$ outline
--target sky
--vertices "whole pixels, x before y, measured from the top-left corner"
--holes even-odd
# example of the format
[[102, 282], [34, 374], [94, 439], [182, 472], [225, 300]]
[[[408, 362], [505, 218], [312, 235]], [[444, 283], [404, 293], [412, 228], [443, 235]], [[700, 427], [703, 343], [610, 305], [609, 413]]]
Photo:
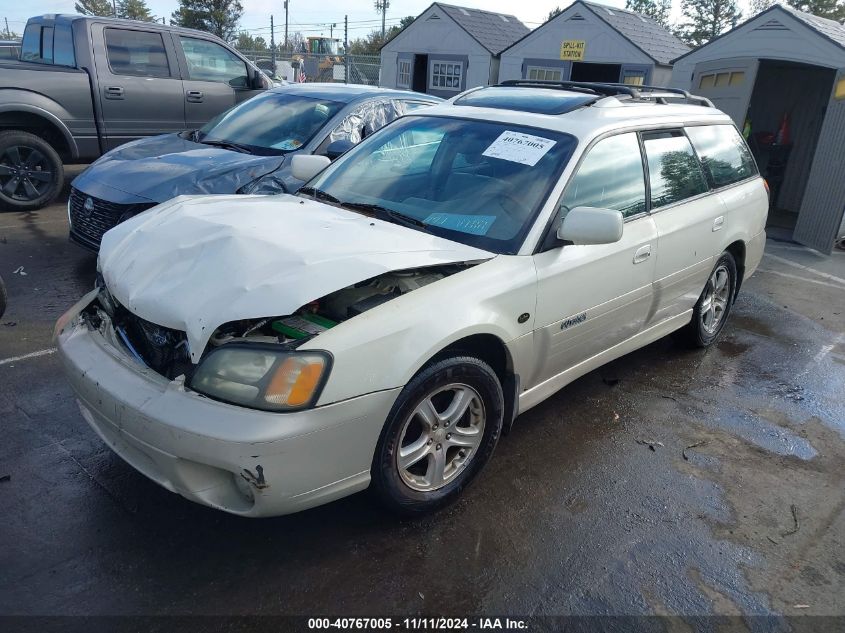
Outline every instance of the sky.
[[[348, 15], [350, 40], [364, 36], [376, 28], [380, 28], [380, 14], [374, 9], [374, 0], [289, 0], [289, 29], [308, 35], [330, 34], [329, 23], [337, 24], [333, 34], [342, 36], [344, 15]], [[557, 6], [566, 7], [572, 0], [526, 0], [516, 3], [511, 0], [446, 0], [446, 3], [515, 15], [530, 28], [534, 28], [546, 20], [550, 10]], [[260, 35], [269, 41], [271, 13], [275, 16], [277, 41], [283, 36], [284, 22], [283, 0], [241, 0], [244, 7], [241, 27], [256, 36]], [[74, 0], [37, 0], [31, 4], [0, 0], [0, 17], [8, 19], [10, 29], [20, 34], [29, 16], [45, 13], [74, 13]], [[431, 4], [431, 0], [390, 0], [387, 16], [387, 25], [396, 24], [402, 17], [419, 14]], [[146, 0], [155, 15], [168, 17], [178, 6], [178, 0]], [[606, 5], [624, 7], [625, 0], [596, 0]], [[678, 18], [681, 0], [673, 0], [673, 17]]]

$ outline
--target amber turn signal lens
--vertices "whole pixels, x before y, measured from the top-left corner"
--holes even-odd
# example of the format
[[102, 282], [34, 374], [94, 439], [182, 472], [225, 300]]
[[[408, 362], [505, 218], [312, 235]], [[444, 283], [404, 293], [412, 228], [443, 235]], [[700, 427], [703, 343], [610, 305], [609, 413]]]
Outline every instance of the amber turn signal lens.
[[277, 368], [265, 392], [265, 400], [269, 403], [276, 405], [284, 405], [290, 407], [297, 407], [307, 404], [313, 396], [320, 382], [325, 366], [325, 359], [318, 355], [311, 356], [303, 355], [287, 357]]

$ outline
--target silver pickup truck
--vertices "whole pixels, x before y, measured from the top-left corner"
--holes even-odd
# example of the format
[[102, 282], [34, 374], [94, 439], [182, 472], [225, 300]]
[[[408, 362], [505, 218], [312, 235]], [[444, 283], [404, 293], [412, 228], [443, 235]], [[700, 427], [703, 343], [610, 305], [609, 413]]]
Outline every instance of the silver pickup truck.
[[88, 162], [119, 145], [138, 138], [199, 127], [218, 114], [272, 85], [268, 78], [240, 54], [214, 35], [194, 30], [121, 19], [50, 14], [29, 19], [21, 43], [20, 61], [0, 61], [0, 206], [15, 210], [32, 210], [48, 205], [63, 188], [63, 163]]

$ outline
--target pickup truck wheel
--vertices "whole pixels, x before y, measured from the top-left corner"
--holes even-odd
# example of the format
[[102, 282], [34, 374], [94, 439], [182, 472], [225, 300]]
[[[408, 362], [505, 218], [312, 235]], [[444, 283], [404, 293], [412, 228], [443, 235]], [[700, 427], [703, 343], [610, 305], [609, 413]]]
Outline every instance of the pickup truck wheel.
[[503, 422], [504, 398], [499, 380], [490, 366], [479, 359], [469, 356], [456, 355], [435, 362], [422, 369], [405, 387], [391, 410], [377, 447], [371, 471], [374, 491], [390, 509], [406, 515], [418, 515], [438, 509], [454, 500], [478, 473], [490, 458], [500, 435]]
[[41, 208], [52, 202], [61, 190], [64, 178], [62, 161], [57, 153], [46, 141], [31, 133], [19, 131], [5, 131], [0, 134], [0, 203], [6, 210], [27, 211]]
[[732, 255], [728, 252], [724, 252], [719, 258], [693, 311], [693, 317], [691, 321], [681, 333], [685, 342], [694, 347], [708, 347], [718, 338], [729, 316], [734, 301], [737, 276], [736, 264]]

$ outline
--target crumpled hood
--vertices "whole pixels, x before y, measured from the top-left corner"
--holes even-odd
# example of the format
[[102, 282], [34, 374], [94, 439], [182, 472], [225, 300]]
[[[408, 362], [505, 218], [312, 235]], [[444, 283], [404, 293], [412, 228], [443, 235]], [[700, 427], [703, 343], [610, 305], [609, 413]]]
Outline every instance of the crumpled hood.
[[131, 142], [107, 153], [74, 180], [74, 187], [88, 194], [100, 197], [97, 186], [102, 185], [154, 202], [163, 202], [180, 195], [223, 193], [235, 193], [239, 188], [276, 169], [284, 163], [286, 156], [257, 156], [193, 142], [182, 138], [176, 134], [168, 134]]
[[329, 293], [389, 271], [493, 258], [493, 253], [335, 207], [285, 194], [276, 196], [245, 196], [181, 197], [128, 220], [104, 234], [98, 262], [110, 293], [135, 315], [154, 323], [186, 332], [192, 360], [197, 362], [216, 328], [231, 321], [291, 314], [302, 306]]

